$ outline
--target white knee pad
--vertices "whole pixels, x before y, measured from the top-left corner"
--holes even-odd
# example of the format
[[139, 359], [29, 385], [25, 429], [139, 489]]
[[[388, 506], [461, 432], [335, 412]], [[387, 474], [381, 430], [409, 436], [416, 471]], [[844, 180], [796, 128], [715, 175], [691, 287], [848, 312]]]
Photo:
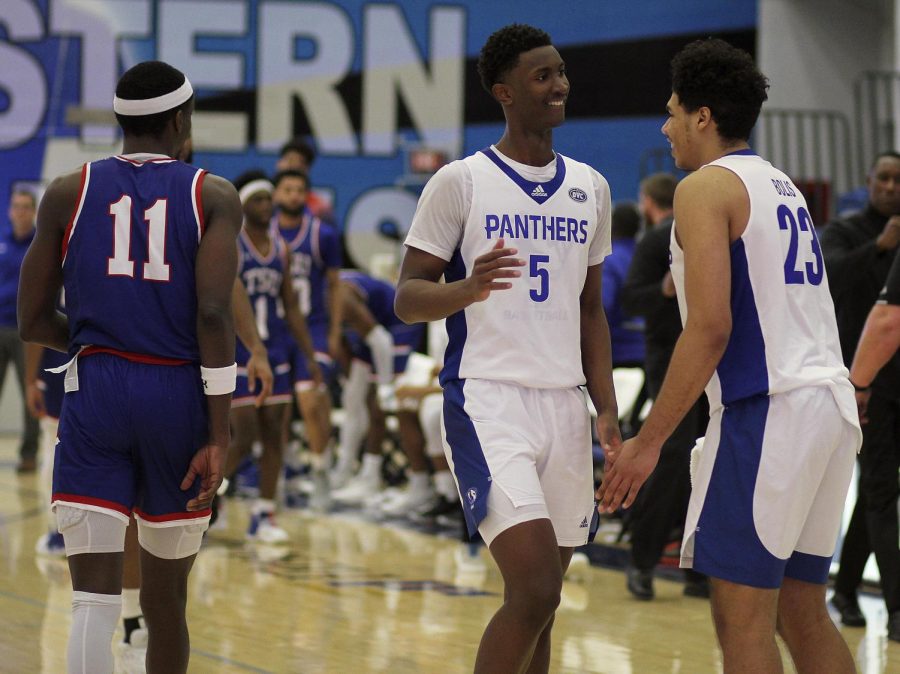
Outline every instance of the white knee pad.
[[201, 546], [203, 534], [208, 529], [208, 519], [198, 523], [190, 523], [162, 526], [154, 526], [137, 518], [139, 543], [142, 548], [156, 557], [164, 559], [181, 559], [197, 554]]
[[67, 671], [71, 674], [93, 674], [113, 672], [115, 664], [111, 649], [112, 638], [119, 618], [122, 602], [122, 595], [108, 595], [74, 591], [72, 602], [72, 622], [67, 652]]
[[444, 456], [444, 452], [441, 431], [441, 417], [443, 405], [443, 394], [437, 393], [425, 397], [422, 401], [419, 412], [419, 418], [426, 441], [426, 454], [430, 457]]
[[95, 510], [57, 503], [55, 507], [55, 511], [59, 532], [64, 536], [66, 556], [90, 553], [106, 553], [123, 552], [127, 522], [119, 517]]

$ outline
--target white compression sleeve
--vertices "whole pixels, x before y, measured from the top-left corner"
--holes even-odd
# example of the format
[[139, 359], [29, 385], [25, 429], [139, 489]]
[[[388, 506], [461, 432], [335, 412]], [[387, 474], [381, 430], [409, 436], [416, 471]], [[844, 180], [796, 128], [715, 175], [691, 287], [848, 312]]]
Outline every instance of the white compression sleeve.
[[419, 419], [426, 442], [425, 450], [428, 457], [444, 456], [444, 452], [441, 429], [441, 416], [443, 404], [443, 396], [440, 392], [426, 396], [422, 401], [419, 412]]
[[112, 674], [114, 669], [114, 660], [111, 648], [112, 638], [120, 615], [122, 600], [120, 595], [109, 595], [75, 591], [72, 600], [72, 622], [67, 653], [68, 674]]
[[365, 338], [365, 342], [371, 349], [376, 377], [378, 384], [392, 384], [394, 376], [393, 355], [394, 341], [390, 333], [382, 325], [376, 325]]
[[366, 402], [366, 397], [369, 387], [369, 378], [370, 370], [365, 363], [355, 360], [351, 364], [349, 374], [342, 391], [342, 406], [344, 414], [340, 429], [340, 439], [338, 447], [338, 460], [340, 467], [349, 468], [355, 463], [360, 446], [368, 430], [369, 418]]

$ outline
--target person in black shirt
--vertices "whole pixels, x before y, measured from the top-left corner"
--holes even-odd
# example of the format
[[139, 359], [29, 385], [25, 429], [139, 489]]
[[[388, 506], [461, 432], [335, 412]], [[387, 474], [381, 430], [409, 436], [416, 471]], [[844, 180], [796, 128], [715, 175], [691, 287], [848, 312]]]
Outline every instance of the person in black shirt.
[[[864, 437], [860, 457], [860, 478], [858, 499], [844, 540], [832, 603], [839, 611], [844, 625], [864, 626], [865, 619], [858, 607], [856, 593], [869, 554], [874, 551], [881, 578], [883, 595], [890, 618], [888, 637], [900, 642], [900, 550], [898, 546], [898, 468], [900, 464], [900, 359], [894, 356], [871, 381], [871, 394], [862, 428]], [[867, 178], [869, 196], [867, 205], [862, 211], [831, 222], [822, 231], [820, 241], [835, 307], [844, 362], [850, 368], [867, 317], [885, 283], [900, 240], [900, 154], [886, 151], [877, 157]], [[850, 376], [856, 388], [868, 388], [870, 381], [857, 381]]]
[[[647, 231], [638, 243], [621, 292], [622, 306], [626, 314], [644, 316], [646, 347], [645, 366], [647, 389], [650, 397], [655, 399], [661, 386], [676, 342], [683, 329], [669, 265], [669, 254], [674, 194], [677, 181], [670, 173], [650, 175], [641, 182], [639, 205], [647, 225]], [[705, 433], [706, 413], [702, 399], [689, 412], [662, 448], [659, 462], [641, 491], [629, 515], [632, 549], [627, 574], [627, 588], [637, 599], [653, 599], [653, 570], [660, 558], [674, 528], [684, 523], [691, 489], [689, 471], [690, 453], [697, 437]], [[692, 596], [708, 596], [708, 584], [705, 576], [687, 568], [685, 594]]]

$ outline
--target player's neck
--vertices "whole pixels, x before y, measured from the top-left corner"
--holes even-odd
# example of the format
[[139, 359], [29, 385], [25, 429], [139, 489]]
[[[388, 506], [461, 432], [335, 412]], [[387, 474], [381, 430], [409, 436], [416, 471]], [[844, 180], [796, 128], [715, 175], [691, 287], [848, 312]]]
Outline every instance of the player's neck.
[[508, 125], [502, 138], [494, 145], [502, 154], [515, 161], [529, 166], [542, 167], [550, 163], [554, 158], [552, 143], [552, 129], [547, 129], [540, 132], [535, 132], [512, 128]]
[[244, 229], [248, 237], [258, 252], [264, 256], [268, 254], [271, 241], [267, 225], [258, 225], [245, 222]]
[[288, 213], [282, 210], [278, 212], [277, 217], [278, 226], [281, 228], [290, 229], [294, 229], [299, 228], [302, 224], [305, 211], [302, 211], [296, 215]]
[[166, 139], [159, 139], [148, 137], [128, 137], [124, 137], [122, 155], [139, 154], [154, 154], [172, 157], [174, 155], [171, 141], [167, 143]]
[[745, 141], [731, 141], [733, 142], [720, 141], [715, 146], [711, 146], [705, 156], [702, 165], [704, 165], [738, 151], [749, 149], [749, 144]]

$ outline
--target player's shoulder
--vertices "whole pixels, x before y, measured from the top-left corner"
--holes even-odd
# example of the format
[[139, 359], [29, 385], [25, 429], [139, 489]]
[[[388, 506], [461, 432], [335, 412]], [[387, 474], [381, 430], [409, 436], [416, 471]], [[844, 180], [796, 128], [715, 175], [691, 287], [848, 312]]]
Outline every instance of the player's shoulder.
[[602, 173], [588, 163], [573, 159], [565, 155], [558, 153], [563, 159], [567, 167], [567, 172], [572, 173], [574, 168], [575, 171], [582, 171], [588, 175], [594, 192], [599, 200], [605, 200], [610, 198], [611, 191], [608, 181]]
[[463, 158], [454, 160], [441, 167], [430, 179], [428, 183], [439, 184], [444, 184], [459, 183], [465, 181], [471, 180], [471, 162], [478, 160], [478, 153]]
[[79, 197], [84, 181], [87, 168], [87, 163], [77, 169], [58, 176], [50, 182], [41, 199], [42, 206], [53, 206], [69, 204]]

